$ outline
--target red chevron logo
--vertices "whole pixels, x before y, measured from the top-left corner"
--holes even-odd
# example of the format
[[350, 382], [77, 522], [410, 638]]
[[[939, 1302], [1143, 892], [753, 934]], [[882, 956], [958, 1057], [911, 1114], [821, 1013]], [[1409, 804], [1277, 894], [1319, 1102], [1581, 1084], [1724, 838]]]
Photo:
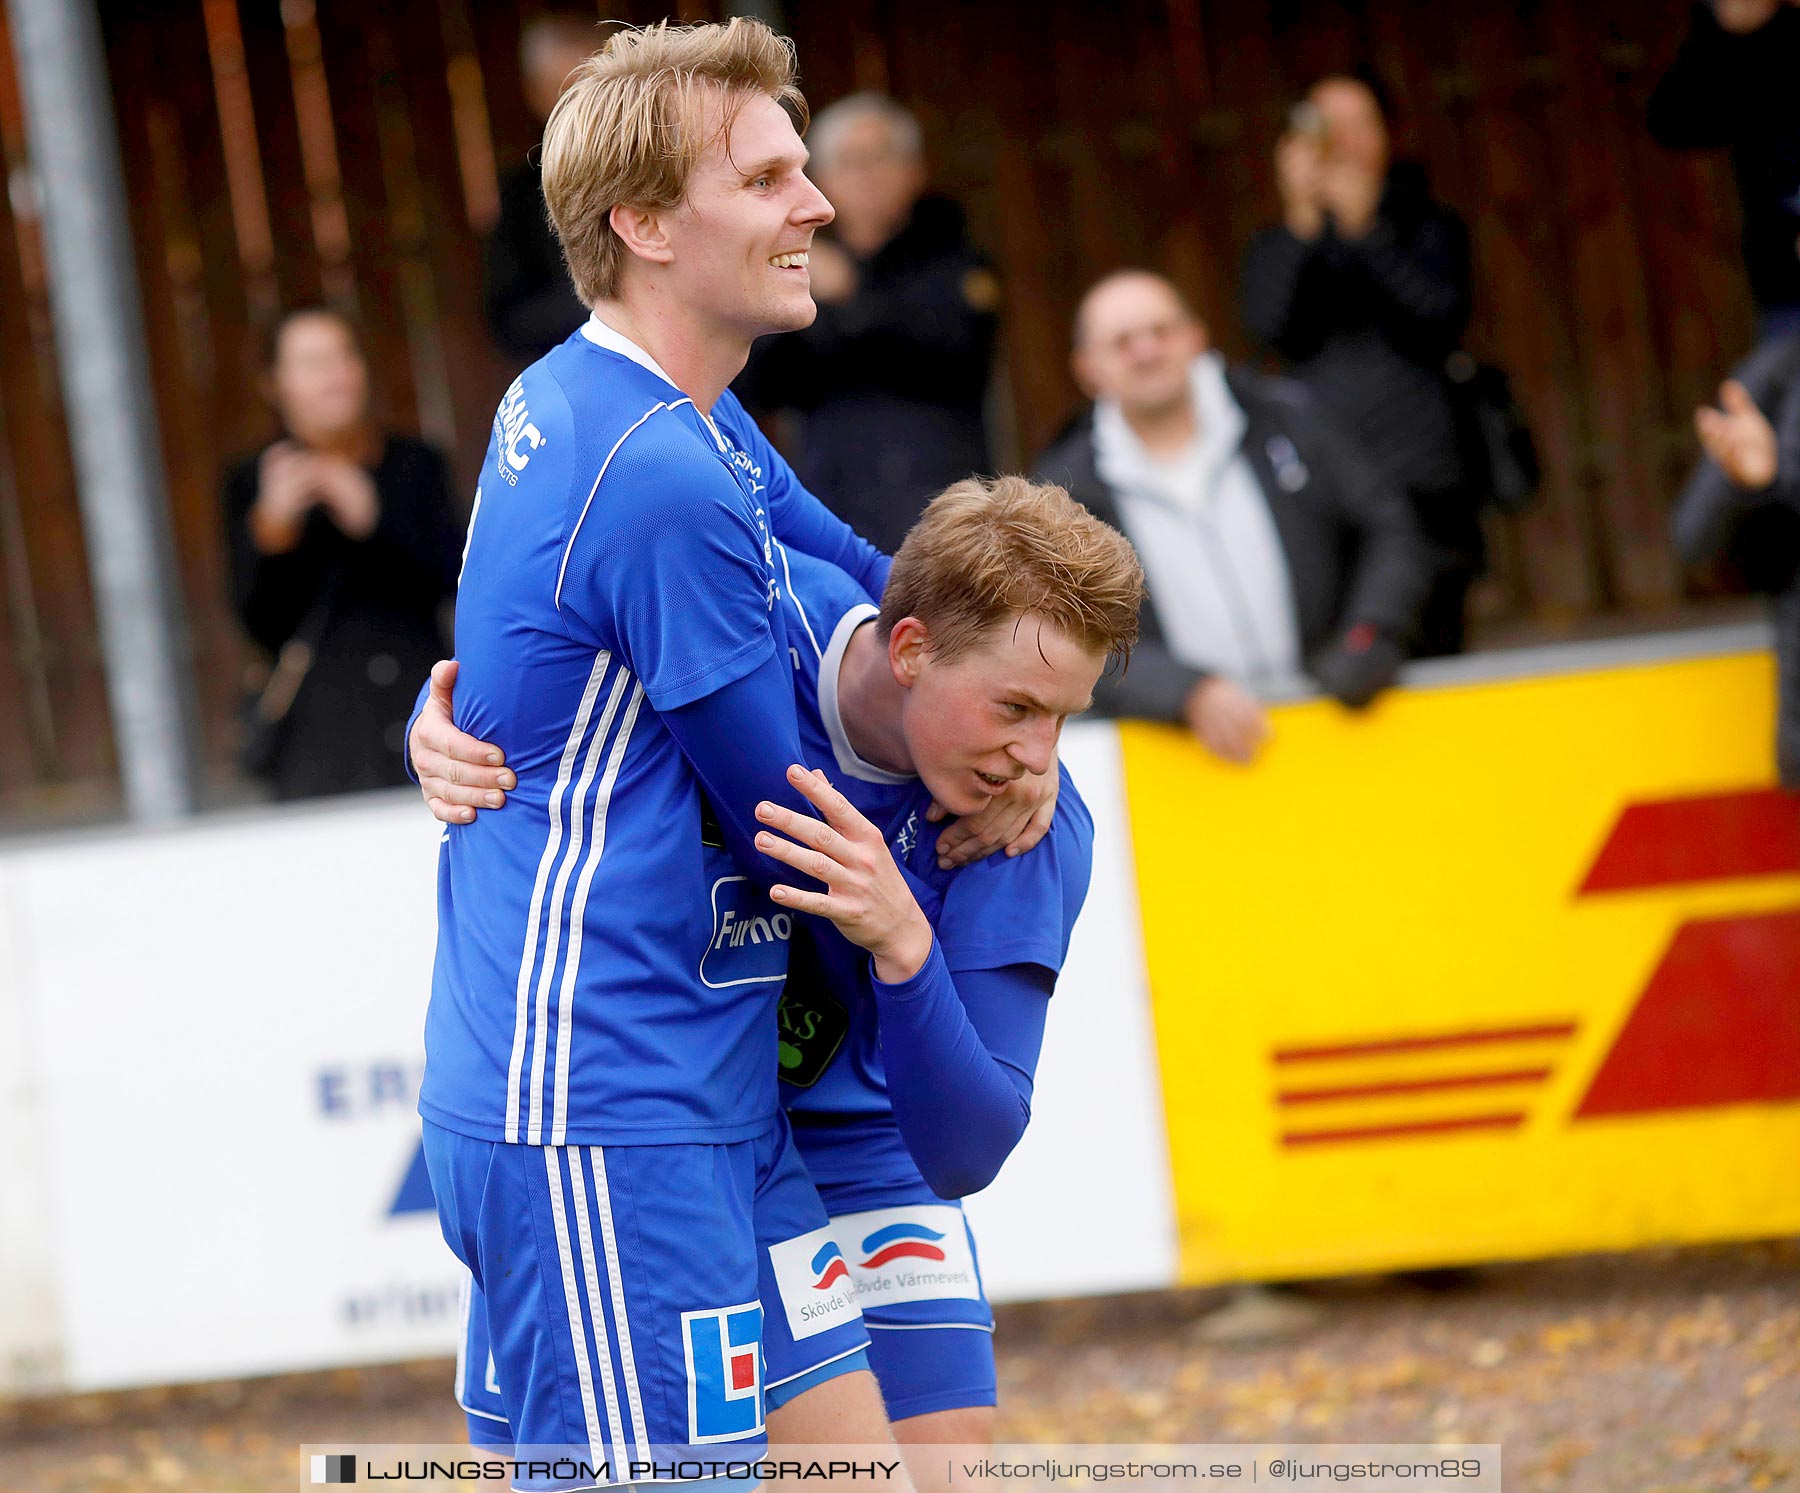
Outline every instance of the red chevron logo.
[[1800, 873], [1800, 800], [1772, 788], [1633, 804], [1624, 808], [1579, 890], [1579, 896], [1765, 875]]
[[[1800, 1100], [1800, 909], [1686, 921], [1680, 925], [1576, 1110], [1576, 1119]], [[1630, 805], [1622, 812], [1576, 895], [1608, 894], [1755, 876], [1800, 874], [1800, 802], [1778, 790], [1754, 790]]]

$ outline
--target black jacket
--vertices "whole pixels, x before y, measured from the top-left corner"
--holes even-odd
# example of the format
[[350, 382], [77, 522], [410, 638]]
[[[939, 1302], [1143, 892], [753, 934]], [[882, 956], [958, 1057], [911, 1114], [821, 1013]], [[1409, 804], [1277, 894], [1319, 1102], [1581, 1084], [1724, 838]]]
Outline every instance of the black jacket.
[[1329, 223], [1315, 241], [1302, 240], [1281, 225], [1258, 234], [1245, 260], [1241, 297], [1245, 324], [1411, 497], [1425, 535], [1459, 560], [1474, 561], [1483, 551], [1476, 503], [1469, 493], [1455, 403], [1444, 368], [1469, 322], [1471, 294], [1468, 235], [1460, 218], [1433, 200], [1417, 165], [1403, 162], [1392, 166], [1373, 225], [1360, 241], [1340, 238]]
[[516, 167], [501, 180], [499, 218], [483, 249], [483, 303], [490, 331], [497, 344], [522, 366], [536, 360], [564, 341], [589, 315], [577, 297], [543, 201], [539, 168], [529, 161]]
[[1748, 585], [1771, 596], [1778, 672], [1777, 754], [1782, 783], [1800, 789], [1800, 336], [1763, 343], [1733, 373], [1775, 429], [1779, 448], [1776, 480], [1762, 493], [1748, 493], [1734, 486], [1714, 462], [1704, 457], [1679, 496], [1671, 519], [1676, 550], [1692, 565], [1725, 559]]
[[1760, 309], [1800, 305], [1800, 256], [1795, 249], [1800, 232], [1800, 111], [1795, 102], [1796, 79], [1800, 77], [1800, 12], [1782, 4], [1770, 21], [1753, 33], [1739, 36], [1721, 29], [1708, 3], [1694, 4], [1689, 33], [1673, 64], [1658, 84], [1648, 106], [1648, 127], [1655, 140], [1670, 148], [1729, 148], [1742, 206], [1744, 255], [1752, 293]]
[[[1248, 418], [1242, 448], [1268, 504], [1290, 571], [1301, 649], [1309, 662], [1363, 623], [1400, 644], [1410, 640], [1430, 579], [1429, 560], [1401, 494], [1353, 444], [1328, 423], [1306, 391], [1291, 382], [1233, 368], [1227, 371], [1227, 387]], [[1096, 690], [1096, 709], [1103, 715], [1179, 720], [1190, 691], [1210, 671], [1180, 661], [1170, 652], [1157, 616], [1155, 596], [1147, 593], [1128, 670], [1108, 673]], [[1090, 411], [1038, 461], [1036, 476], [1063, 486], [1098, 518], [1128, 534], [1116, 498], [1097, 473]]]
[[968, 237], [961, 207], [943, 198], [920, 199], [905, 227], [874, 255], [857, 264], [859, 284], [844, 304], [822, 304], [810, 328], [761, 339], [734, 387], [753, 414], [795, 410], [805, 418], [796, 468], [804, 483], [867, 539], [891, 553], [936, 491], [989, 465], [982, 415], [997, 328], [998, 283]]
[[[459, 553], [445, 462], [435, 448], [410, 437], [391, 435], [372, 474], [381, 505], [378, 523], [368, 539], [353, 541], [319, 510], [310, 513], [296, 548], [280, 555], [262, 554], [249, 536], [248, 516], [258, 497], [260, 451], [234, 464], [224, 477], [223, 498], [234, 607], [248, 634], [271, 656], [303, 629], [319, 636], [315, 659], [281, 725], [272, 777], [276, 797], [289, 799], [404, 784], [402, 739], [420, 679], [447, 650], [438, 623], [438, 606], [454, 592]], [[335, 574], [339, 578], [322, 631], [308, 620]]]

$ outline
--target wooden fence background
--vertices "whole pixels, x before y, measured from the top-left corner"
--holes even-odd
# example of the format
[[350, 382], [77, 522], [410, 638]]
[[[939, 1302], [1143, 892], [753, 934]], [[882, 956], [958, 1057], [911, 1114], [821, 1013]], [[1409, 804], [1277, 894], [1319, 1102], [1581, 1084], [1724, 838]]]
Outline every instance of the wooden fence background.
[[[1008, 288], [1003, 379], [1012, 460], [1028, 460], [1077, 404], [1066, 366], [1068, 317], [1083, 285], [1122, 262], [1156, 265], [1184, 285], [1229, 354], [1248, 353], [1235, 309], [1236, 268], [1250, 235], [1276, 212], [1269, 154], [1293, 98], [1318, 74], [1370, 59], [1397, 94], [1399, 142], [1473, 228], [1479, 289], [1472, 347], [1509, 367], [1541, 441], [1549, 485], [1536, 510], [1497, 529], [1496, 573], [1481, 595], [1490, 617], [1534, 619], [1549, 631], [1625, 623], [1676, 607], [1686, 594], [1664, 534], [1668, 501], [1694, 456], [1688, 416], [1752, 337], [1732, 184], [1723, 158], [1663, 153], [1643, 132], [1643, 101], [1685, 26], [1684, 0], [1124, 0], [1107, 8], [1016, 0], [788, 0], [786, 15], [815, 107], [857, 86], [887, 89], [920, 113], [939, 185], [963, 199]], [[365, 321], [386, 417], [441, 442], [470, 492], [493, 407], [512, 371], [488, 343], [478, 302], [480, 237], [496, 211], [496, 177], [536, 140], [518, 76], [518, 30], [541, 6], [438, 0], [106, 0], [103, 11], [209, 761], [222, 777], [246, 652], [225, 602], [217, 482], [222, 465], [272, 432], [253, 377], [260, 330], [280, 305], [323, 296]], [[116, 771], [50, 330], [46, 281], [10, 36], [0, 6], [0, 513], [0, 816], [105, 800]], [[601, 13], [641, 23], [670, 11], [636, 0]], [[717, 4], [682, 0], [681, 19], [713, 18]]]

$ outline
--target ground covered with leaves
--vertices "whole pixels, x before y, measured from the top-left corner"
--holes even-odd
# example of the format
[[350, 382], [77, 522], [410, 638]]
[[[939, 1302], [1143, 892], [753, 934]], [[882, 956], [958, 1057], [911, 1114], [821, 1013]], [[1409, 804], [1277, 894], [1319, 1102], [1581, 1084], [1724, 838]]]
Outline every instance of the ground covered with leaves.
[[[1230, 1292], [1195, 1291], [1013, 1307], [1000, 1311], [1001, 1441], [1106, 1442], [1501, 1442], [1510, 1493], [1698, 1493], [1702, 1490], [1800, 1490], [1800, 1241], [1498, 1266], [1449, 1278], [1331, 1282], [1307, 1287], [1238, 1316], [1239, 1331], [1220, 1333], [1235, 1308]], [[164, 1488], [215, 1493], [294, 1489], [301, 1443], [434, 1443], [461, 1439], [462, 1420], [449, 1401], [450, 1364], [438, 1361], [387, 1368], [0, 1404], [0, 1493], [137, 1493]]]

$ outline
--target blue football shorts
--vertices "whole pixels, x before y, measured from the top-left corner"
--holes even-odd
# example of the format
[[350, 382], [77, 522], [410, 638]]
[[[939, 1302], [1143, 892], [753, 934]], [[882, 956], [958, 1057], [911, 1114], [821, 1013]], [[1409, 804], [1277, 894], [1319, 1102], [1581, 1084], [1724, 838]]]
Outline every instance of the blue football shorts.
[[[470, 1274], [457, 1388], [477, 1446], [579, 1450], [610, 1475], [577, 1482], [520, 1480], [519, 1488], [572, 1489], [657, 1480], [692, 1481], [698, 1462], [754, 1459], [766, 1445], [765, 1412], [774, 1374], [764, 1359], [773, 1343], [810, 1345], [801, 1374], [808, 1384], [868, 1366], [868, 1338], [824, 1210], [794, 1146], [784, 1117], [760, 1137], [732, 1144], [544, 1147], [483, 1142], [424, 1122], [426, 1158], [444, 1236]], [[688, 1465], [671, 1471], [676, 1452]]]
[[894, 1185], [883, 1198], [860, 1186], [851, 1209], [830, 1188], [820, 1189], [836, 1238], [848, 1262], [870, 1338], [868, 1357], [879, 1383], [890, 1422], [950, 1409], [995, 1406], [997, 1397], [992, 1312], [985, 1295], [974, 1238], [960, 1204], [939, 1199], [921, 1180], [914, 1185]]
[[[992, 1311], [984, 1293], [975, 1243], [960, 1204], [938, 1198], [919, 1175], [890, 1117], [873, 1123], [833, 1123], [804, 1116], [795, 1132], [801, 1156], [814, 1177], [870, 1334], [869, 1355], [891, 1422], [943, 1410], [995, 1405], [996, 1389]], [[775, 1343], [767, 1347], [771, 1381], [801, 1382], [816, 1351], [808, 1341]], [[777, 1389], [770, 1403], [785, 1402]]]

